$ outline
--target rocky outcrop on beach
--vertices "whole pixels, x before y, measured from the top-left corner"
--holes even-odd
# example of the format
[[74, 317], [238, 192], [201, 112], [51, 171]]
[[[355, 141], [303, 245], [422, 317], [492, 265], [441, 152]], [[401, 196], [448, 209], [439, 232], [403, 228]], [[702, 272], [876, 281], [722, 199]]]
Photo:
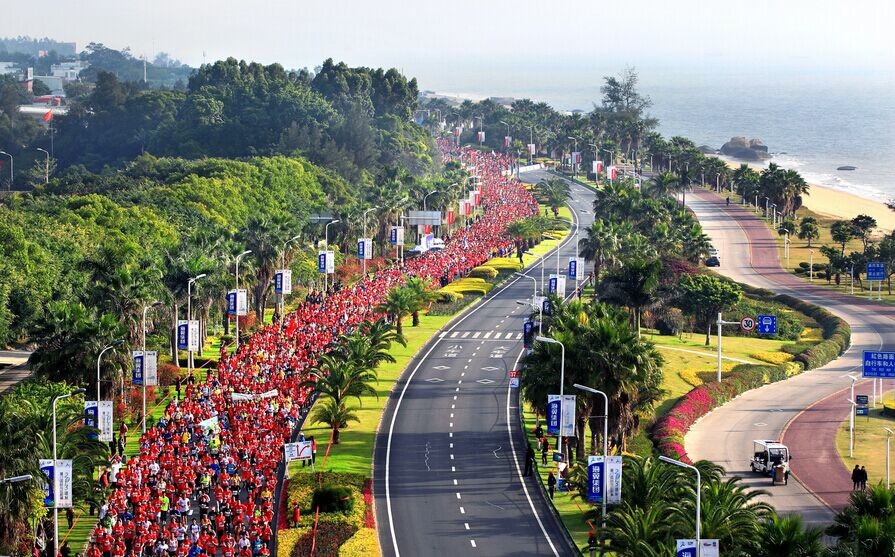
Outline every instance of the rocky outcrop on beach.
[[754, 139], [748, 140], [744, 137], [733, 137], [721, 147], [720, 152], [725, 155], [738, 159], [748, 161], [761, 161], [771, 158], [766, 145], [759, 139]]
[[707, 145], [701, 145], [697, 148], [702, 154], [713, 155], [718, 154], [719, 151], [716, 149]]

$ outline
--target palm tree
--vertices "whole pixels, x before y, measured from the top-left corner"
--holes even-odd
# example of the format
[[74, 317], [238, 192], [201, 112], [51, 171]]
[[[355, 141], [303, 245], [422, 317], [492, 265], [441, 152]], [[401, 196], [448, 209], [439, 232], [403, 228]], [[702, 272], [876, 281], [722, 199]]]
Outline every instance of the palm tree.
[[416, 300], [412, 291], [400, 287], [395, 287], [389, 291], [384, 301], [377, 306], [377, 311], [384, 313], [394, 319], [397, 335], [403, 338], [402, 319], [413, 312], [416, 305]]
[[600, 298], [611, 303], [631, 308], [638, 338], [640, 338], [640, 321], [643, 310], [656, 303], [655, 292], [659, 284], [659, 272], [662, 264], [657, 260], [633, 260], [610, 274], [600, 283]]
[[711, 246], [711, 242], [709, 238], [703, 231], [701, 225], [697, 222], [693, 222], [690, 226], [683, 229], [683, 237], [681, 253], [683, 257], [692, 263], [697, 264], [699, 261], [708, 256]]
[[780, 516], [774, 513], [765, 519], [761, 524], [760, 542], [755, 546], [753, 555], [757, 557], [775, 557], [784, 555], [790, 557], [820, 557], [825, 554], [825, 547], [821, 540], [823, 533], [822, 528], [806, 528], [801, 516], [797, 514]]
[[432, 302], [437, 300], [437, 294], [433, 291], [431, 278], [411, 277], [406, 280], [404, 288], [411, 293], [414, 303], [412, 313], [412, 326], [419, 326], [419, 312], [427, 307]]
[[678, 183], [679, 181], [677, 176], [670, 172], [666, 171], [656, 175], [652, 180], [649, 192], [652, 197], [662, 197], [670, 195], [673, 192], [677, 191]]
[[565, 180], [557, 178], [551, 179], [543, 179], [537, 185], [539, 196], [546, 205], [550, 206], [554, 212], [558, 211], [559, 207], [565, 204], [571, 193], [570, 186]]
[[621, 243], [616, 227], [608, 221], [600, 220], [595, 220], [586, 231], [586, 236], [579, 241], [579, 254], [588, 262], [593, 262], [595, 278], [599, 278], [603, 270], [607, 268], [611, 269], [618, 263]]
[[326, 396], [339, 403], [350, 397], [354, 397], [359, 400], [362, 395], [370, 395], [378, 397], [378, 393], [370, 384], [378, 380], [375, 370], [368, 367], [362, 362], [348, 360], [338, 349], [320, 356], [319, 362], [308, 370], [308, 379], [302, 382], [301, 386], [313, 388], [320, 394]]
[[245, 228], [239, 235], [240, 240], [244, 243], [246, 249], [252, 251], [251, 259], [254, 263], [254, 308], [258, 320], [263, 322], [264, 314], [264, 309], [276, 267], [280, 260], [280, 250], [285, 242], [297, 230], [297, 226], [291, 218], [285, 215], [276, 215], [272, 217], [250, 217]]
[[319, 403], [315, 406], [314, 410], [311, 415], [311, 419], [312, 423], [326, 423], [332, 430], [332, 440], [333, 444], [340, 444], [340, 433], [341, 429], [347, 428], [349, 422], [360, 422], [359, 418], [354, 412], [356, 408], [347, 406], [344, 402], [338, 402], [331, 398], [327, 398], [325, 402]]
[[818, 239], [820, 235], [817, 221], [814, 217], [806, 216], [801, 219], [799, 224], [798, 237], [799, 239], [808, 240], [807, 247], [812, 248], [812, 240]]
[[668, 519], [669, 506], [664, 504], [647, 507], [636, 507], [624, 500], [621, 506], [610, 513], [607, 520], [607, 536], [610, 541], [608, 547], [615, 555], [627, 557], [669, 557], [674, 555], [673, 551], [669, 550], [669, 543], [673, 530], [673, 524]]
[[[772, 513], [773, 509], [768, 503], [756, 501], [759, 497], [770, 495], [765, 491], [748, 489], [740, 483], [742, 479], [735, 477], [724, 480], [702, 481], [702, 533], [705, 538], [718, 539], [721, 546], [733, 550], [731, 554], [737, 554], [736, 549], [747, 550], [759, 543], [762, 530], [761, 521]], [[694, 514], [695, 501], [687, 497], [678, 508], [681, 518], [691, 519]]]

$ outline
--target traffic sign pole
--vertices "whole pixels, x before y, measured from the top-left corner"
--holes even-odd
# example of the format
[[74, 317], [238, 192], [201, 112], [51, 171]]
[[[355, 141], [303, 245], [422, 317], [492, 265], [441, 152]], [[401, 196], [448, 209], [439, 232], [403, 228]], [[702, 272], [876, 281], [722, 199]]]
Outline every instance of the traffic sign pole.
[[718, 313], [717, 328], [717, 381], [721, 383], [722, 365], [722, 329], [723, 325], [742, 325], [742, 322], [728, 321], [723, 320], [721, 311]]

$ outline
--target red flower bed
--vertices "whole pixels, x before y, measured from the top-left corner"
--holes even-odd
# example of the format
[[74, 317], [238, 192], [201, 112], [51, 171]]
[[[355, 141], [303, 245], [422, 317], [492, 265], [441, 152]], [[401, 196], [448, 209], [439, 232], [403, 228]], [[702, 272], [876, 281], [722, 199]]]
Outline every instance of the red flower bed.
[[375, 528], [375, 519], [373, 511], [373, 500], [372, 479], [367, 479], [364, 483], [362, 490], [363, 497], [365, 506], [364, 525], [367, 528]]
[[349, 524], [320, 522], [316, 530], [316, 544], [314, 540], [314, 530], [310, 531], [301, 538], [293, 550], [291, 557], [310, 557], [312, 548], [314, 557], [338, 557], [340, 547], [356, 533], [357, 529]]

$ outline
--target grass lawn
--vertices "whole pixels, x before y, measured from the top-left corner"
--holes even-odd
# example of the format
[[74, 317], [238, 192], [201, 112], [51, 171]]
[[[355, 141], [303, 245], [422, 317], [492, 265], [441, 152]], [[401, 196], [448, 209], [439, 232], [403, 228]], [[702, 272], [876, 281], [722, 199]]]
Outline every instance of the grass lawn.
[[[837, 450], [847, 469], [852, 470], [856, 464], [865, 467], [868, 473], [868, 484], [875, 484], [880, 480], [885, 481], [886, 472], [885, 467], [886, 438], [887, 434], [884, 428], [895, 430], [895, 418], [882, 415], [882, 405], [877, 408], [870, 408], [870, 417], [855, 416], [854, 447], [854, 458], [849, 458], [849, 418], [845, 419], [838, 431], [836, 441]], [[884, 383], [884, 387], [888, 389], [889, 385]], [[891, 401], [891, 395], [886, 399]]]
[[[75, 519], [72, 530], [68, 531], [64, 511], [60, 511], [60, 543], [67, 541], [73, 552], [84, 552], [87, 542], [91, 535], [98, 519], [98, 515], [90, 516], [87, 504], [75, 508]], [[156, 405], [147, 400], [147, 404], [151, 418], [149, 423], [155, 423], [163, 414], [166, 406], [170, 400], [170, 396], [174, 392], [174, 388], [158, 387], [156, 389], [166, 389], [167, 393]], [[139, 438], [141, 433], [139, 426], [131, 426], [125, 448], [125, 453], [129, 458], [139, 453]]]
[[[667, 413], [682, 396], [695, 387], [681, 378], [680, 372], [687, 370], [695, 370], [700, 377], [714, 376], [717, 370], [717, 337], [713, 335], [710, 346], [704, 346], [704, 333], [684, 333], [680, 338], [655, 334], [644, 335], [655, 344], [665, 361], [663, 369], [663, 380], [662, 387], [666, 392], [656, 409], [656, 417], [660, 417]], [[722, 338], [722, 356], [746, 360], [752, 363], [761, 363], [750, 355], [759, 352], [779, 352], [782, 346], [792, 342], [748, 337], [731, 337]], [[724, 360], [722, 364], [722, 374], [738, 363]], [[708, 356], [679, 351], [684, 350], [703, 353]]]
[[[556, 491], [552, 504], [578, 548], [587, 546], [588, 535], [592, 528], [590, 524], [584, 520], [583, 513], [593, 506], [577, 497], [574, 501], [571, 497], [572, 492], [564, 492]], [[523, 425], [528, 439], [534, 448], [539, 445], [533, 434], [536, 424], [536, 418], [534, 413], [527, 405], [523, 405]], [[548, 460], [548, 466], [541, 466], [540, 450], [536, 450], [536, 470], [546, 491], [547, 474], [552, 471], [558, 476], [556, 463]], [[555, 438], [552, 438], [551, 445], [555, 442]], [[543, 417], [540, 418], [543, 426]]]
[[[453, 317], [421, 315], [419, 327], [410, 327], [410, 318], [406, 319], [404, 334], [407, 340], [407, 347], [395, 344], [391, 351], [397, 362], [381, 364], [378, 369], [379, 381], [375, 386], [379, 398], [368, 396], [362, 397], [357, 412], [360, 422], [352, 422], [348, 428], [341, 430], [341, 439], [339, 445], [333, 445], [324, 467], [324, 455], [330, 435], [330, 429], [324, 424], [306, 425], [303, 430], [306, 437], [314, 435], [319, 443], [317, 464], [321, 470], [362, 474], [372, 476], [372, 463], [373, 445], [382, 412], [392, 389], [403, 371], [420, 348]], [[301, 463], [293, 462], [290, 466], [290, 473], [300, 473]], [[350, 404], [358, 405], [353, 400]]]

